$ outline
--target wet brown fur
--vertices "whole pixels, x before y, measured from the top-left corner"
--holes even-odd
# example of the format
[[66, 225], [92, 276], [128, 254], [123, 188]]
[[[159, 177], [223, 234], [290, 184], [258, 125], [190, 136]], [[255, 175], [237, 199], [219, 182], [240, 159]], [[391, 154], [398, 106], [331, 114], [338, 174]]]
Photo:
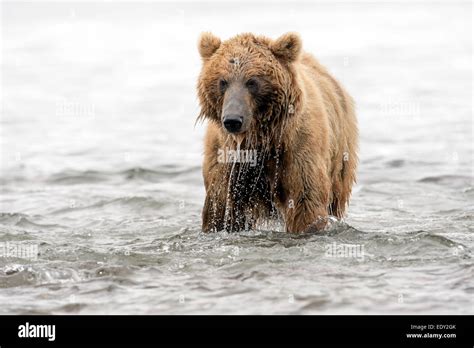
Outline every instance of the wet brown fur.
[[[254, 227], [257, 222], [273, 218], [282, 218], [288, 231], [294, 233], [322, 229], [326, 224], [328, 214], [343, 218], [351, 194], [351, 190], [356, 178], [358, 133], [353, 100], [340, 85], [312, 55], [302, 52], [300, 39], [297, 34], [288, 33], [276, 40], [250, 34], [241, 34], [224, 42], [209, 33], [204, 33], [199, 40], [199, 51], [204, 62], [197, 86], [201, 110], [198, 119], [207, 119], [209, 122], [205, 139], [203, 173], [206, 192], [202, 229], [207, 232], [220, 230], [235, 231]], [[249, 131], [239, 136], [230, 135], [222, 126], [221, 115], [223, 97], [218, 90], [218, 80], [223, 76], [245, 78], [260, 76], [265, 79], [264, 89], [270, 106], [260, 113], [255, 103], [255, 112]], [[241, 150], [257, 150], [258, 162], [255, 167], [247, 163], [219, 163], [218, 149], [237, 149], [239, 144]]]

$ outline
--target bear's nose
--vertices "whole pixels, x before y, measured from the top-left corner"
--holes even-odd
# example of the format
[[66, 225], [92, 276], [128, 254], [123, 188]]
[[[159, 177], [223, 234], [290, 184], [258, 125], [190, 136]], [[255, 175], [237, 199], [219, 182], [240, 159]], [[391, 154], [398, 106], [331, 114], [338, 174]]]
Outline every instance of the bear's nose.
[[241, 130], [242, 124], [243, 124], [242, 117], [238, 115], [229, 115], [224, 117], [223, 123], [225, 128], [231, 133], [235, 133]]

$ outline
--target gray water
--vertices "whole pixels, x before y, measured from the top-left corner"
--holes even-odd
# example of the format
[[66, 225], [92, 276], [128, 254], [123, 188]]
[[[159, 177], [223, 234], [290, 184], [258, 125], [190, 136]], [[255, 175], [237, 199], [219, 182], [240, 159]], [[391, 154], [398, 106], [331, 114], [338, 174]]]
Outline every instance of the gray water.
[[[2, 3], [2, 75], [0, 241], [0, 314], [120, 313], [125, 314], [174, 314], [289, 313], [293, 314], [410, 313], [474, 314], [474, 291], [473, 232], [474, 208], [473, 161], [471, 4], [446, 2], [277, 4], [236, 3], [224, 5], [136, 3]], [[361, 136], [360, 165], [348, 215], [344, 222], [333, 222], [326, 232], [316, 235], [291, 235], [281, 232], [281, 226], [265, 226], [258, 230], [234, 234], [201, 234], [200, 217], [204, 194], [201, 172], [203, 125], [193, 125], [199, 110], [194, 87], [201, 63], [196, 47], [198, 33], [209, 29], [224, 39], [245, 30], [275, 37], [290, 29], [301, 33], [305, 49], [315, 54], [348, 89], [356, 101]], [[349, 245], [356, 248], [353, 254], [333, 252]], [[21, 255], [18, 250], [33, 251]]]

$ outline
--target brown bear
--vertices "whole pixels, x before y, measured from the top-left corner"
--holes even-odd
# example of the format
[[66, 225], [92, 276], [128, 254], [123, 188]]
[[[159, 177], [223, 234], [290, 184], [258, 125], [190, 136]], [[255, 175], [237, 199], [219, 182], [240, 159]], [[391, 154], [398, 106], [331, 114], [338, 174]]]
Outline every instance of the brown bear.
[[358, 132], [353, 100], [341, 86], [313, 56], [302, 51], [302, 43], [298, 34], [288, 33], [275, 40], [249, 33], [238, 35], [224, 42], [210, 33], [205, 33], [200, 36], [198, 47], [203, 63], [197, 87], [201, 110], [198, 120], [208, 119], [209, 123], [205, 137], [203, 172], [206, 194], [202, 217], [202, 228], [204, 232], [221, 230], [234, 231], [254, 228], [259, 222], [277, 219], [284, 222], [287, 231], [294, 233], [325, 229], [329, 216], [343, 217], [356, 177], [358, 138]]

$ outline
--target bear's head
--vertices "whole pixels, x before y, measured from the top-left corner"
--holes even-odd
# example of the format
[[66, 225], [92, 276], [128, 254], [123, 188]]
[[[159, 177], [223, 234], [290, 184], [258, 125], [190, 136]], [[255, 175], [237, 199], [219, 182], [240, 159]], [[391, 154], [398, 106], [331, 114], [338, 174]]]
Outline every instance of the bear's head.
[[300, 56], [302, 43], [298, 35], [294, 33], [288, 33], [275, 40], [251, 34], [240, 34], [224, 42], [210, 33], [203, 33], [200, 38], [198, 48], [203, 61], [203, 65], [198, 82], [198, 94], [201, 107], [201, 112], [198, 119], [205, 118], [220, 125], [225, 133], [233, 135], [237, 137], [259, 139], [268, 138], [268, 133], [275, 134], [275, 128], [281, 126], [285, 120], [293, 116], [298, 111], [301, 92], [296, 81], [294, 64]]

